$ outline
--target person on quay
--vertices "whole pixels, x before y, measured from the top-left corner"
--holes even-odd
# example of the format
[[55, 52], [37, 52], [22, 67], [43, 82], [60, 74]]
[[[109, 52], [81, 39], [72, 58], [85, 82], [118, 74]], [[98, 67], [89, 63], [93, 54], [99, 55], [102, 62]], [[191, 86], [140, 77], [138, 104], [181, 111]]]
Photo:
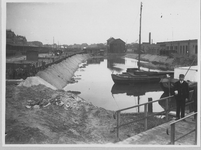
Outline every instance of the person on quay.
[[184, 74], [180, 74], [179, 77], [179, 81], [177, 81], [174, 85], [174, 90], [176, 101], [176, 119], [179, 119], [184, 117], [185, 115], [185, 105], [188, 100], [189, 96], [189, 87], [187, 82], [185, 81], [184, 80]]

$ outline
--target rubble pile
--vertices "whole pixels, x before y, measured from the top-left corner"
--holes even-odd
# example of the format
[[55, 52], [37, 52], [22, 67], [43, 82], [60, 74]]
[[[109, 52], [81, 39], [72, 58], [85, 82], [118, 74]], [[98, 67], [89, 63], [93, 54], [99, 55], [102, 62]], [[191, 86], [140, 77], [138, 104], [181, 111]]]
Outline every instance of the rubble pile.
[[78, 110], [80, 106], [80, 105], [77, 104], [83, 103], [90, 104], [92, 107], [92, 104], [87, 102], [81, 98], [71, 93], [62, 91], [63, 92], [58, 95], [59, 94], [53, 94], [51, 98], [43, 98], [39, 99], [37, 98], [30, 100], [31, 99], [26, 100], [26, 105], [25, 107], [29, 109], [31, 108], [35, 109], [40, 108], [44, 108], [49, 106], [50, 105], [54, 105], [62, 107], [66, 110], [74, 109]]

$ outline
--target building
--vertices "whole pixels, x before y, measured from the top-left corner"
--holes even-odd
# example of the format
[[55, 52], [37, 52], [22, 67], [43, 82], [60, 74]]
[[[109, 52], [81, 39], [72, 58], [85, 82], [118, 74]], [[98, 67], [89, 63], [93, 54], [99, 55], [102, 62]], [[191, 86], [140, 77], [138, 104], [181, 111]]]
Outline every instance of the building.
[[126, 51], [125, 42], [120, 39], [117, 39], [111, 38], [107, 40], [107, 49], [108, 53], [124, 53]]
[[143, 53], [148, 54], [159, 55], [160, 53], [160, 45], [156, 44], [144, 43], [142, 43], [141, 50]]
[[30, 51], [26, 51], [26, 60], [31, 61], [38, 61], [38, 54], [39, 54], [38, 50], [28, 50]]
[[94, 55], [99, 55], [101, 51], [101, 49], [97, 47], [87, 47], [83, 48], [83, 50], [86, 54], [87, 53]]
[[174, 41], [160, 42], [156, 43], [160, 45], [160, 54], [163, 55], [169, 55], [171, 53], [176, 53], [182, 55], [188, 55], [186, 56], [193, 55], [197, 55], [198, 51], [197, 44], [198, 43], [197, 39], [192, 39], [194, 40], [188, 40]]

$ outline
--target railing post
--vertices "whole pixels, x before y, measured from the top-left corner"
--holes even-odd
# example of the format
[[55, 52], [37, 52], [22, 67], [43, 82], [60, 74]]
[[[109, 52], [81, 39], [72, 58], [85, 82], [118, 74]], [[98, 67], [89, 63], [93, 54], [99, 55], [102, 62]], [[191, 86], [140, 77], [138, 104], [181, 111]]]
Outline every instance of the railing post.
[[195, 145], [197, 145], [197, 112], [194, 116], [195, 120]]
[[168, 115], [169, 111], [168, 113], [169, 109], [169, 98], [170, 97], [166, 98], [166, 104], [165, 108], [166, 114], [166, 121], [168, 121]]
[[175, 143], [175, 124], [171, 124], [171, 133], [170, 140], [172, 145], [176, 144]]
[[119, 131], [120, 119], [120, 112], [118, 110], [116, 116], [117, 114], [116, 118], [117, 116], [117, 138], [119, 141]]
[[145, 122], [145, 130], [147, 130], [147, 106], [149, 105], [145, 104], [144, 106], [144, 110]]
[[[152, 113], [153, 111], [153, 103], [149, 103], [148, 106], [148, 112]], [[152, 98], [148, 98], [148, 102], [151, 102], [152, 100]]]

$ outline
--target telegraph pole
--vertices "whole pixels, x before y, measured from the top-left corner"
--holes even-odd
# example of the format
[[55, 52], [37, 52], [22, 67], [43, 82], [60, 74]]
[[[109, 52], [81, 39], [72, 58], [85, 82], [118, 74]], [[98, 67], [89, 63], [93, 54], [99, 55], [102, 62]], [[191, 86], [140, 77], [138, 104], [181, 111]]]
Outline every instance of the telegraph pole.
[[140, 20], [139, 33], [139, 49], [138, 62], [138, 68], [140, 71], [140, 61], [141, 47], [141, 25], [142, 11], [142, 3], [141, 1], [140, 12]]

